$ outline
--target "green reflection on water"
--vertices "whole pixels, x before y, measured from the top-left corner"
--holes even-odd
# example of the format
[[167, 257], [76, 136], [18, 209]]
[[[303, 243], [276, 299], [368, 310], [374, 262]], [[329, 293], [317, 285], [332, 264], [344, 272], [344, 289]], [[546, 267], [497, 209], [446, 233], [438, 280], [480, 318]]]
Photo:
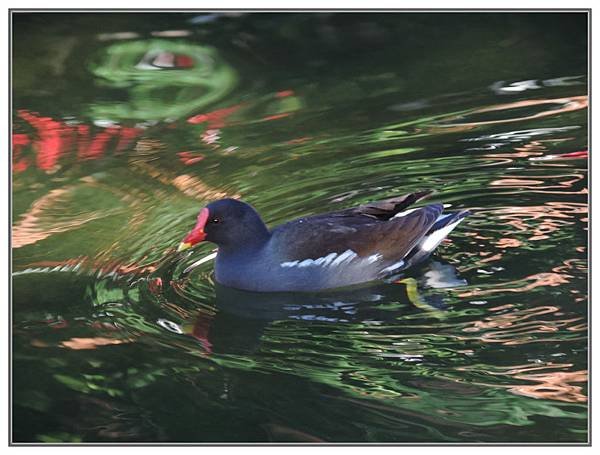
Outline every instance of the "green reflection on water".
[[[90, 66], [92, 73], [99, 78], [101, 83], [110, 87], [126, 90], [128, 99], [124, 102], [102, 102], [93, 104], [91, 115], [95, 118], [117, 121], [122, 120], [136, 120], [140, 121], [178, 119], [194, 111], [221, 99], [235, 88], [237, 81], [236, 71], [226, 63], [214, 48], [187, 43], [162, 40], [143, 40], [109, 45]], [[168, 55], [174, 59], [178, 56], [184, 56], [191, 61], [191, 67], [167, 69], [155, 66], [148, 62], [161, 55]]]

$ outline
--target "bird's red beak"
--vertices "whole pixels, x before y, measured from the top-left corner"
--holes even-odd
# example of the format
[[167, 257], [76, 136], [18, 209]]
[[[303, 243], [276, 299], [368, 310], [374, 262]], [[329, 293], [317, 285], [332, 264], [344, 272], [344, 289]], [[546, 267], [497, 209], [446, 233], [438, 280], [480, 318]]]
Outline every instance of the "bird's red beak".
[[204, 229], [209, 217], [209, 211], [207, 208], [203, 208], [198, 215], [197, 222], [195, 226], [188, 234], [179, 245], [177, 249], [178, 252], [183, 251], [192, 247], [198, 243], [204, 241], [206, 237], [206, 232], [205, 234]]

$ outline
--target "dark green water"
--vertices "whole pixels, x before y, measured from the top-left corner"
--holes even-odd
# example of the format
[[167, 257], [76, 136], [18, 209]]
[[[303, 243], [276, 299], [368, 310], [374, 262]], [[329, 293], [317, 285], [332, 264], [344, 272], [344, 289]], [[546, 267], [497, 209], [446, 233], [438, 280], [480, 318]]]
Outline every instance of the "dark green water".
[[[587, 20], [585, 14], [158, 14], [13, 15], [13, 177], [12, 428], [14, 442], [587, 442], [587, 215]], [[187, 256], [173, 252], [205, 203], [224, 196], [239, 196], [256, 206], [269, 224], [429, 187], [438, 191], [431, 199], [474, 211], [439, 249], [431, 261], [402, 280], [369, 288], [318, 295], [260, 295], [219, 288], [212, 280], [212, 260], [186, 272], [187, 267], [213, 251], [208, 243]]]

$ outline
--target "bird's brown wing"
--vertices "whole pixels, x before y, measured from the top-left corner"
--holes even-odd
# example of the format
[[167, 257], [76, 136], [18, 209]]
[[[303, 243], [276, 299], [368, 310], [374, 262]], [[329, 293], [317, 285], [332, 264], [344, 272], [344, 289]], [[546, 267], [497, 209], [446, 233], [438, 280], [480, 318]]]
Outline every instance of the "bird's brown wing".
[[417, 202], [426, 198], [432, 194], [431, 190], [410, 193], [400, 196], [379, 201], [370, 202], [366, 204], [336, 212], [329, 213], [332, 216], [364, 216], [380, 220], [387, 220]]
[[311, 217], [293, 221], [281, 226], [273, 231], [273, 239], [281, 259], [287, 261], [320, 258], [332, 253], [339, 254], [351, 249], [361, 257], [366, 257], [376, 254], [381, 254], [385, 260], [397, 261], [403, 258], [429, 230], [443, 210], [442, 204], [432, 204], [418, 209], [406, 215], [382, 221], [374, 217], [367, 222], [362, 214], [354, 216], [347, 215], [342, 217], [332, 216], [327, 217], [323, 216]]

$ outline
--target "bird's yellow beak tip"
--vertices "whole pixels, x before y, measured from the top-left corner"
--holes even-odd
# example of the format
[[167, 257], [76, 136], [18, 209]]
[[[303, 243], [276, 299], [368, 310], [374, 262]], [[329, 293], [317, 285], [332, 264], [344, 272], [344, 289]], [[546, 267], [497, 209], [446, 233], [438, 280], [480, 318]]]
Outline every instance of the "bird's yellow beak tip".
[[181, 242], [178, 246], [177, 248], [177, 252], [180, 252], [188, 249], [192, 247], [192, 244], [190, 243]]

